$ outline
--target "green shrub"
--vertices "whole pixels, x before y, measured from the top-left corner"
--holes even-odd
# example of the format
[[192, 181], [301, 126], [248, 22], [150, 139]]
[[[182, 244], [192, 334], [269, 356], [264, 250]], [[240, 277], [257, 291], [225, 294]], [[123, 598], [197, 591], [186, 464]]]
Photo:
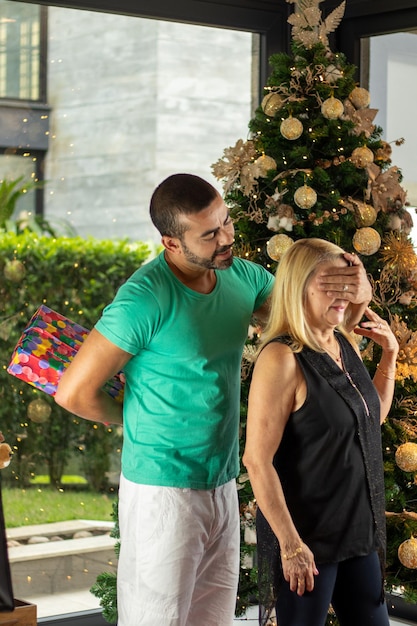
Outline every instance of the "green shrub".
[[[23, 487], [29, 484], [30, 478], [46, 469], [52, 485], [59, 485], [67, 463], [71, 456], [78, 453], [86, 477], [93, 489], [104, 489], [106, 485], [106, 473], [110, 470], [110, 455], [121, 447], [121, 430], [86, 421], [71, 415], [54, 403], [53, 398], [8, 374], [6, 368], [22, 331], [37, 308], [43, 303], [87, 328], [92, 328], [104, 308], [113, 298], [118, 288], [149, 256], [151, 249], [144, 243], [131, 244], [126, 241], [117, 241], [41, 236], [28, 232], [18, 235], [9, 232], [0, 235], [0, 429], [14, 452], [12, 463], [2, 474], [3, 480]], [[27, 417], [29, 402], [40, 398], [50, 406], [50, 415], [43, 423], [35, 422]]]

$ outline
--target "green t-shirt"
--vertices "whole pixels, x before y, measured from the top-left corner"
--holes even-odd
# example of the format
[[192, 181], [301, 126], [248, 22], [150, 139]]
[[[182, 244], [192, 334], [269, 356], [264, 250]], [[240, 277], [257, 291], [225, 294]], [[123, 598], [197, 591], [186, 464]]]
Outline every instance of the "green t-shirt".
[[135, 272], [119, 290], [113, 302], [106, 307], [95, 328], [114, 344], [132, 355], [124, 369], [126, 379], [123, 414], [124, 440], [122, 454], [122, 471], [126, 478], [137, 483], [184, 488], [212, 489], [236, 477], [239, 471], [238, 440], [240, 405], [240, 367], [242, 352], [252, 313], [264, 303], [272, 288], [273, 276], [259, 265], [237, 258], [229, 269], [216, 271], [217, 283], [211, 294], [202, 294], [189, 289], [178, 280], [169, 268], [162, 254]]

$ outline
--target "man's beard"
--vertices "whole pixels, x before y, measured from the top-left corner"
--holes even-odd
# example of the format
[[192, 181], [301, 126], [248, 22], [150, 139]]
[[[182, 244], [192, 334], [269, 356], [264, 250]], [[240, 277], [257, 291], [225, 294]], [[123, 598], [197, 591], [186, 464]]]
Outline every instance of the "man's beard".
[[200, 257], [191, 252], [182, 240], [181, 243], [186, 260], [191, 263], [205, 269], [216, 270], [226, 269], [230, 267], [233, 263], [233, 253], [229, 258], [220, 260], [216, 262], [216, 258], [219, 254], [223, 254], [232, 248], [232, 245], [227, 246], [217, 249], [211, 258]]

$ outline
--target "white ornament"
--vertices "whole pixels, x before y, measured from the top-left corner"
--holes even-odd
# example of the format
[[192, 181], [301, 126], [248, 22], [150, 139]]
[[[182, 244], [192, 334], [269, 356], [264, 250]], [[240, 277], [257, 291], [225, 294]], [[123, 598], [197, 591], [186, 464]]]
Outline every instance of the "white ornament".
[[244, 534], [244, 542], [249, 545], [256, 545], [257, 541], [256, 534], [256, 530], [254, 529], [255, 528], [245, 527]]
[[331, 65], [327, 66], [327, 67], [324, 74], [326, 82], [330, 83], [334, 83], [336, 82], [343, 77], [343, 75], [342, 71], [337, 68], [337, 67], [331, 64]]

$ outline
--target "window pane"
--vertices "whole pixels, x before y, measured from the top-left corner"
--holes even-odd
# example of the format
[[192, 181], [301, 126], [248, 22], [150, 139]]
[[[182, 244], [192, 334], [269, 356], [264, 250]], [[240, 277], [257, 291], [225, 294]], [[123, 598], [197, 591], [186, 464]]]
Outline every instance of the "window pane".
[[47, 157], [45, 177], [48, 182], [45, 201], [46, 215], [69, 219], [79, 234], [103, 237], [129, 237], [142, 240], [159, 238], [148, 218], [148, 204], [152, 190], [166, 176], [175, 172], [191, 172], [207, 178], [219, 188], [218, 182], [211, 174], [211, 164], [222, 156], [224, 148], [246, 135], [252, 100], [251, 77], [252, 34], [220, 29], [49, 7], [48, 72], [48, 104], [52, 107], [50, 149]]
[[[374, 122], [383, 128], [383, 138], [390, 143], [392, 150], [392, 165], [397, 166], [401, 169], [403, 176], [402, 186], [407, 192], [407, 199], [410, 205], [409, 210], [414, 221], [413, 238], [415, 245], [417, 244], [417, 219], [415, 209], [417, 205], [417, 173], [415, 165], [417, 158], [417, 129], [414, 122], [415, 112], [415, 104], [417, 97], [417, 34], [404, 32], [372, 37], [370, 41], [369, 86], [371, 97], [371, 107], [379, 109]], [[402, 139], [406, 140], [398, 146], [396, 141]]]
[[13, 2], [5, 0], [0, 0], [0, 98], [22, 99], [29, 100], [38, 100], [40, 95], [40, 6]]

